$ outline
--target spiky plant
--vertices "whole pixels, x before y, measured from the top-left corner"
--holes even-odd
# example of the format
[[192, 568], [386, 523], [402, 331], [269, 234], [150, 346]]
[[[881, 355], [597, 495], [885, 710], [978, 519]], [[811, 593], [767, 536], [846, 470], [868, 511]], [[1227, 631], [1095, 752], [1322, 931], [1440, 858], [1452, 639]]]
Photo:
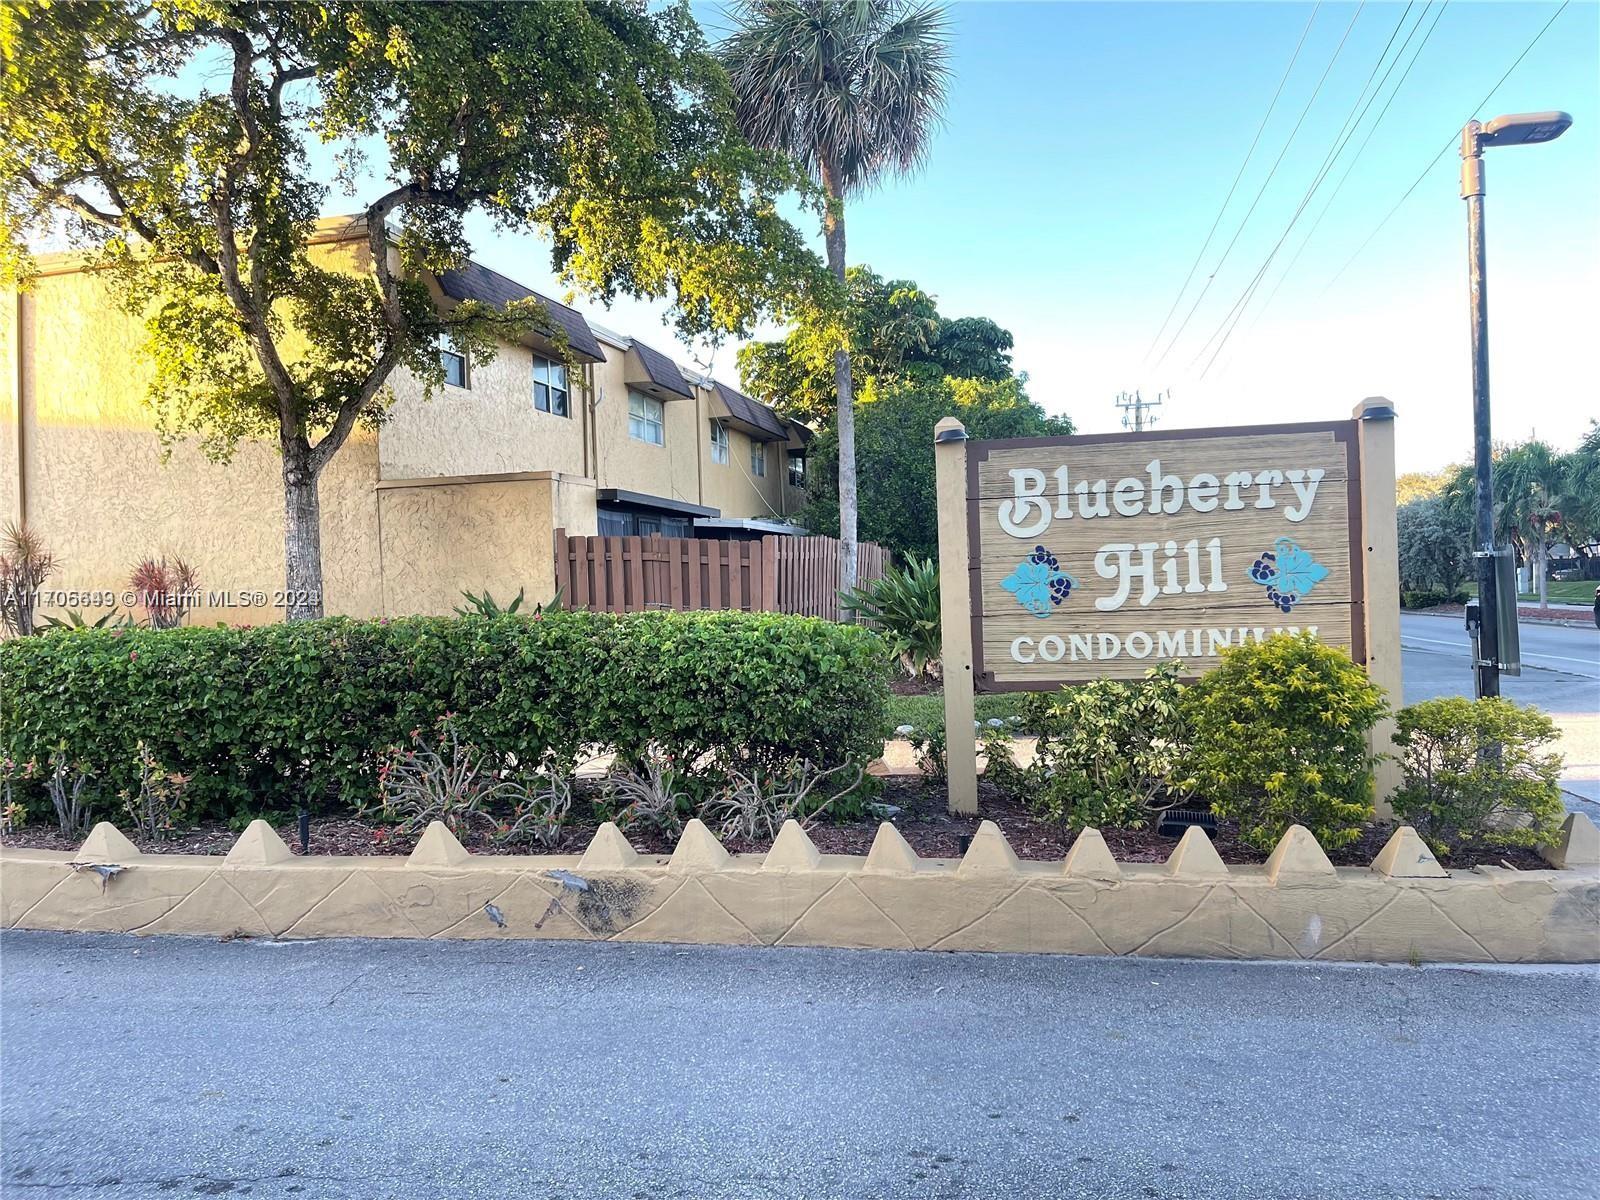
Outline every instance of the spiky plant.
[[39, 590], [45, 581], [59, 570], [59, 563], [44, 545], [42, 538], [25, 524], [8, 522], [0, 532], [0, 623], [11, 634], [20, 636], [31, 635], [36, 631], [34, 615]]
[[[739, 127], [752, 144], [791, 155], [819, 182], [828, 200], [823, 226], [828, 266], [842, 290], [846, 276], [845, 200], [860, 195], [888, 175], [909, 173], [923, 164], [943, 109], [950, 72], [946, 13], [943, 6], [897, 0], [743, 0], [732, 9], [736, 28], [719, 50], [734, 87]], [[850, 347], [843, 343], [833, 351], [837, 412], [841, 591], [856, 584], [857, 496]]]

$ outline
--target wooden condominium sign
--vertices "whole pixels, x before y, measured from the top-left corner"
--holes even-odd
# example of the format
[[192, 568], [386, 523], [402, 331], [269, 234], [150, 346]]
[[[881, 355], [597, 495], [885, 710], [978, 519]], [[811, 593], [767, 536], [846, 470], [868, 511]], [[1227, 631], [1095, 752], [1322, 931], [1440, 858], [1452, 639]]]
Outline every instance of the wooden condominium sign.
[[1354, 421], [1326, 425], [978, 442], [967, 447], [968, 513], [974, 564], [974, 680], [978, 690], [1014, 690], [1099, 677], [1139, 677], [1160, 660], [1179, 659], [1195, 674], [1228, 646], [1281, 629], [1313, 628], [1319, 638], [1362, 655], [1359, 449]]
[[[1179, 660], [1191, 678], [1213, 667], [1224, 650], [1283, 631], [1308, 631], [1372, 668], [1374, 649], [1396, 658], [1392, 690], [1398, 691], [1398, 582], [1395, 558], [1392, 413], [1386, 402], [1368, 401], [1351, 421], [967, 443], [955, 421], [942, 422], [935, 448], [939, 466], [940, 548], [947, 691], [1045, 690], [1095, 678], [1138, 679], [1160, 661]], [[1381, 585], [1379, 644], [1374, 646], [1373, 605]]]

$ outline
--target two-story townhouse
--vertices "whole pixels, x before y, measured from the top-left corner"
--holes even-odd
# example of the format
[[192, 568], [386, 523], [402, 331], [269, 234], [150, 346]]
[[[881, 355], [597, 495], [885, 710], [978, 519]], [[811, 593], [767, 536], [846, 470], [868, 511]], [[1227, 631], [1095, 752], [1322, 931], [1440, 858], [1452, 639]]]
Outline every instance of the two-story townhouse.
[[[811, 433], [721, 381], [688, 369], [644, 343], [593, 325], [567, 305], [537, 295], [557, 329], [503, 344], [490, 360], [475, 363], [441, 346], [447, 384], [426, 399], [418, 381], [401, 371], [392, 379], [395, 402], [380, 430], [354, 433], [320, 480], [326, 610], [363, 616], [449, 611], [467, 590], [546, 599], [553, 593], [554, 533], [734, 537], [795, 529], [787, 521], [803, 502], [804, 449]], [[163, 451], [147, 399], [148, 367], [141, 362], [142, 327], [72, 255], [42, 260], [40, 277], [28, 292], [0, 292], [0, 520], [26, 521], [62, 560], [52, 607], [104, 611], [98, 601], [125, 591], [132, 564], [149, 554], [182, 557], [198, 570], [203, 598], [195, 620], [275, 620], [283, 575], [282, 484], [276, 449], [265, 443], [245, 443], [227, 464], [212, 463], [190, 442]], [[467, 298], [501, 304], [536, 293], [475, 262], [428, 281], [442, 310]], [[323, 221], [312, 248], [319, 261], [367, 271], [367, 232], [359, 219]]]

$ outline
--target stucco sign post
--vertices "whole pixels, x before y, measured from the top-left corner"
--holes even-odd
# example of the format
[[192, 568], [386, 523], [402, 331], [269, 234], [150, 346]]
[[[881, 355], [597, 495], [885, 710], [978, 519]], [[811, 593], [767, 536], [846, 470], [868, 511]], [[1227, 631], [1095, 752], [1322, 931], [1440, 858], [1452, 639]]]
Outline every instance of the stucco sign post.
[[[976, 812], [976, 759], [972, 739], [956, 734], [972, 728], [974, 691], [1046, 690], [1096, 678], [1137, 679], [1159, 661], [1180, 660], [1191, 678], [1212, 667], [1223, 650], [1282, 631], [1307, 631], [1352, 655], [1399, 705], [1400, 681], [1392, 407], [1377, 397], [1363, 403], [1349, 421], [969, 443], [954, 417], [941, 421], [935, 433], [950, 807], [957, 812]], [[1377, 779], [1380, 804], [1393, 789], [1392, 765]], [[1373, 733], [1376, 749], [1388, 748], [1388, 722]]]

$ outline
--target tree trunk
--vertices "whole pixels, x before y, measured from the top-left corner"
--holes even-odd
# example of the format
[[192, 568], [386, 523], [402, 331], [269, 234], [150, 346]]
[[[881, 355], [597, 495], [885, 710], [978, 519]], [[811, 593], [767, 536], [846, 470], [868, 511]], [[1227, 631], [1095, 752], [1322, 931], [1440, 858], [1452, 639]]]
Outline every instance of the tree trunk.
[[[853, 405], [853, 387], [850, 352], [847, 345], [836, 350], [834, 359], [837, 406], [839, 511], [840, 517], [839, 590], [845, 591], [855, 587], [857, 579], [858, 498]], [[835, 174], [828, 166], [824, 165], [821, 178], [828, 197], [828, 209], [823, 223], [828, 267], [842, 287], [846, 278], [846, 238], [843, 211]]]
[[1548, 597], [1548, 542], [1545, 535], [1541, 532], [1538, 543], [1537, 552], [1538, 593], [1540, 610], [1548, 610], [1549, 606]]
[[311, 465], [309, 447], [302, 442], [284, 447], [285, 524], [285, 618], [290, 621], [320, 618], [324, 615], [320, 534], [320, 505], [318, 489], [318, 474]]

